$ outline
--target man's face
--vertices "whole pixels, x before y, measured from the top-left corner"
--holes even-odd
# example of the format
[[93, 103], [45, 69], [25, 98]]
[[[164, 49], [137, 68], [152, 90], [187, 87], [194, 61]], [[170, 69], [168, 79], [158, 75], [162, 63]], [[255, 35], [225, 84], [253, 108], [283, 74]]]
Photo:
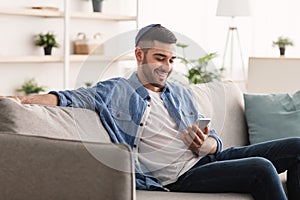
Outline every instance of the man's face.
[[174, 44], [170, 44], [164, 43], [158, 41], [154, 41], [154, 47], [146, 50], [140, 50], [141, 55], [140, 62], [139, 62], [139, 58], [137, 58], [139, 63], [138, 69], [138, 77], [144, 86], [149, 89], [155, 91], [159, 91], [165, 86], [167, 79], [171, 73], [173, 69], [173, 64], [176, 57], [174, 54], [175, 46]]

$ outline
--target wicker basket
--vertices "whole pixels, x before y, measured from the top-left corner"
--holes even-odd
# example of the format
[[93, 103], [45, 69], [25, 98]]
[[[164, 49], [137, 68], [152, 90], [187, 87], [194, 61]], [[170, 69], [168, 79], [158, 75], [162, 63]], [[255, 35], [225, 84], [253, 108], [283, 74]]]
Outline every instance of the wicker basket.
[[89, 54], [102, 55], [103, 53], [103, 44], [101, 44], [101, 37], [100, 33], [96, 33], [93, 38], [94, 39], [87, 39], [85, 33], [80, 32], [80, 33], [77, 34], [77, 39], [73, 42], [74, 44], [74, 53], [77, 54], [82, 54], [86, 55]]

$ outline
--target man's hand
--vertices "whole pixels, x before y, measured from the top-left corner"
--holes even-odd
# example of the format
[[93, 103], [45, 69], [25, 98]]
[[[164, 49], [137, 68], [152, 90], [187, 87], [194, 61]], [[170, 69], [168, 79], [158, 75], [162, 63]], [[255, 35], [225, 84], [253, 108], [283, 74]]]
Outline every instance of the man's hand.
[[58, 105], [58, 98], [56, 95], [52, 94], [43, 94], [41, 95], [23, 96], [0, 96], [0, 98], [9, 98], [15, 100], [20, 103], [23, 104], [36, 104], [50, 106], [54, 106]]
[[191, 125], [193, 126], [188, 126], [188, 130], [183, 131], [183, 140], [186, 145], [194, 152], [201, 156], [215, 153], [217, 149], [217, 142], [213, 137], [209, 137], [209, 131], [210, 133], [208, 126], [207, 126], [202, 130], [195, 124]]
[[0, 98], [9, 98], [14, 100], [18, 102], [19, 103], [21, 103], [21, 101], [20, 97], [16, 96], [0, 96]]

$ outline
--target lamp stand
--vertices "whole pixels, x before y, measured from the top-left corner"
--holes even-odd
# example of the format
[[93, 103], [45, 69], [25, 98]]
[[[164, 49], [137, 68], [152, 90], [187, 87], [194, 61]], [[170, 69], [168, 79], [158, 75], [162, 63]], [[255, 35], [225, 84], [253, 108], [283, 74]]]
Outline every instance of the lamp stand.
[[242, 53], [239, 36], [237, 27], [233, 26], [230, 26], [228, 30], [224, 53], [223, 62], [223, 66], [225, 69], [225, 78], [228, 79], [239, 82], [244, 82], [246, 78], [245, 68], [244, 65]]

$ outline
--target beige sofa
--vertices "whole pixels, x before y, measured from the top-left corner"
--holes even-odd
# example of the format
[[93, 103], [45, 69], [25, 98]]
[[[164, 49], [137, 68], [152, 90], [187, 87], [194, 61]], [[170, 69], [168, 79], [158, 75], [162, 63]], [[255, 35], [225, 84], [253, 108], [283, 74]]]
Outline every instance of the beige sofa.
[[[111, 143], [97, 115], [94, 111], [76, 108], [51, 107], [35, 105], [21, 105], [11, 99], [0, 99], [0, 160], [1, 164], [0, 175], [1, 186], [0, 191], [0, 199], [79, 199], [124, 200], [128, 199], [147, 200], [175, 200], [179, 199], [192, 200], [208, 199], [227, 200], [240, 200], [253, 199], [249, 194], [235, 194], [229, 193], [223, 194], [181, 193], [173, 192], [135, 191], [135, 180], [133, 172], [133, 162], [130, 149], [125, 145], [116, 145]], [[212, 118], [212, 124], [224, 142], [224, 148], [248, 144], [247, 126], [244, 114], [242, 94], [233, 82], [222, 82], [197, 85], [192, 86], [192, 90], [198, 103], [199, 109], [207, 116]]]

